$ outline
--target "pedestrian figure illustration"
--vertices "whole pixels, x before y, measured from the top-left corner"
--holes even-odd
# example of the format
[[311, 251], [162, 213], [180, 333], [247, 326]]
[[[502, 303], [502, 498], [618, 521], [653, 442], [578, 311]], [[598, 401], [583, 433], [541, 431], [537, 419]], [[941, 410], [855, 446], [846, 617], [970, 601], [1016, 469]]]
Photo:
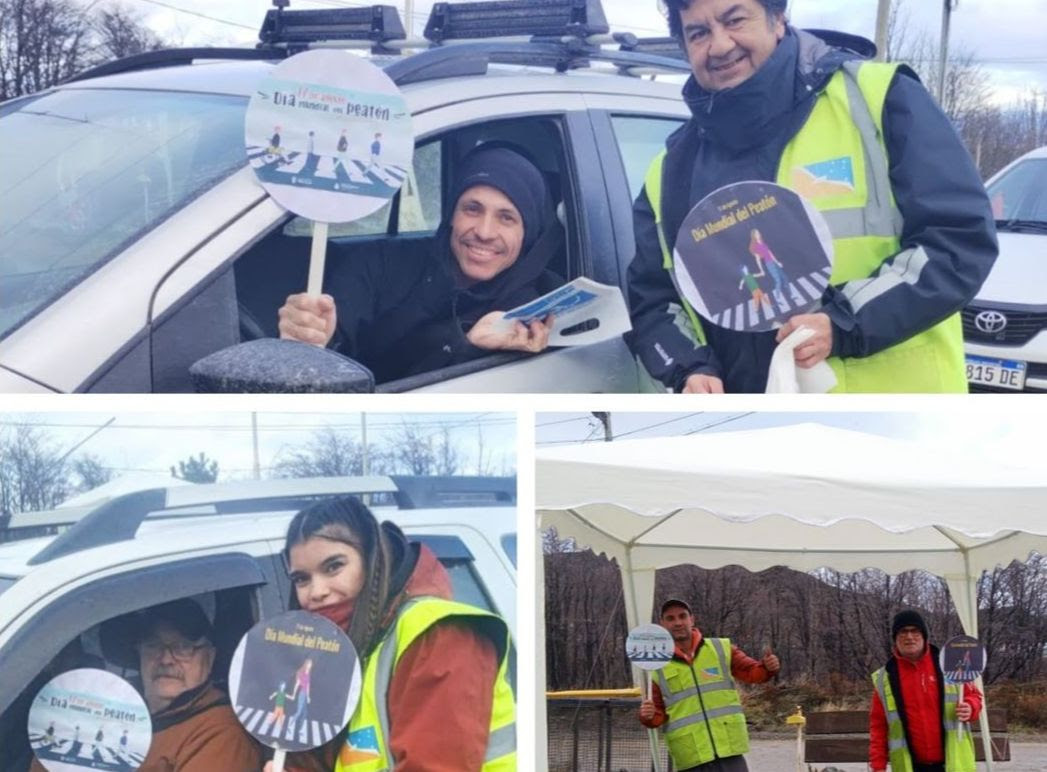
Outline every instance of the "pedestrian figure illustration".
[[345, 168], [347, 159], [346, 154], [348, 150], [348, 139], [346, 135], [347, 130], [343, 128], [337, 144], [338, 160], [344, 169]]
[[312, 156], [315, 155], [315, 131], [309, 131], [308, 136], [308, 147], [307, 149], [308, 155]]
[[370, 163], [368, 169], [369, 170], [375, 166], [378, 162], [381, 151], [381, 133], [375, 133], [374, 140], [371, 145], [371, 152]]
[[769, 298], [759, 285], [757, 278], [760, 274], [755, 275], [750, 272], [748, 266], [741, 266], [742, 278], [738, 285], [741, 290], [743, 286], [747, 288], [751, 294], [751, 298], [755, 308], [765, 303], [769, 308], [771, 305]]
[[[758, 270], [755, 276], [759, 277], [769, 274], [774, 284], [772, 291], [782, 310], [785, 310], [785, 301], [784, 288], [789, 286], [788, 278], [783, 269], [782, 264], [763, 240], [759, 229], [752, 228], [749, 249], [756, 261]], [[790, 287], [792, 299], [798, 305], [802, 305], [804, 300], [795, 289]]]
[[126, 754], [127, 749], [128, 745], [128, 730], [124, 729], [121, 737], [119, 743], [120, 750], [122, 754]]
[[294, 688], [290, 697], [293, 701], [297, 696], [296, 709], [292, 720], [297, 727], [300, 720], [307, 720], [307, 707], [310, 700], [310, 689], [311, 671], [313, 662], [311, 658], [307, 658], [296, 672]]
[[102, 727], [99, 728], [95, 736], [94, 742], [91, 750], [95, 750], [100, 747], [104, 739], [104, 735]]
[[54, 745], [55, 739], [55, 730], [54, 723], [55, 722], [51, 721], [45, 733], [45, 739], [48, 746]]
[[274, 708], [270, 715], [271, 722], [274, 723], [283, 719], [285, 715], [285, 706], [287, 697], [286, 690], [286, 682], [281, 682], [277, 690], [269, 696], [268, 700], [274, 701]]

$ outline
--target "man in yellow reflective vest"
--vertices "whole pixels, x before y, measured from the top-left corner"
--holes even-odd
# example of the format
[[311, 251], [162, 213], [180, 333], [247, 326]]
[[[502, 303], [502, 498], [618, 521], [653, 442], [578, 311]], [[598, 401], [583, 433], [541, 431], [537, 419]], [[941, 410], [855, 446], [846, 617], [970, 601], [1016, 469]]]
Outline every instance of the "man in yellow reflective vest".
[[884, 667], [872, 674], [873, 694], [870, 712], [870, 768], [875, 772], [884, 772], [890, 763], [891, 772], [976, 772], [973, 737], [965, 723], [977, 720], [982, 708], [982, 695], [973, 684], [947, 684], [940, 668], [938, 649], [928, 643], [928, 628], [922, 616], [914, 610], [908, 609], [897, 613], [892, 623], [893, 656]]
[[661, 728], [673, 762], [673, 768], [679, 772], [748, 772], [744, 756], [748, 749], [748, 738], [745, 718], [735, 682], [758, 683], [770, 680], [780, 669], [779, 659], [768, 648], [759, 661], [748, 656], [726, 638], [705, 638], [695, 626], [690, 606], [682, 600], [671, 597], [662, 604], [659, 621], [673, 637], [675, 648], [672, 660], [662, 669], [655, 672], [650, 699], [642, 701], [639, 713], [640, 722], [650, 728]]
[[[693, 72], [682, 92], [692, 117], [666, 140], [666, 150], [653, 161], [634, 207], [635, 256], [627, 274], [632, 330], [625, 339], [645, 369], [668, 389], [687, 393], [764, 392], [770, 360], [777, 343], [802, 324], [815, 333], [795, 350], [796, 365], [806, 369], [826, 360], [836, 375], [838, 392], [966, 392], [966, 377], [959, 311], [975, 296], [998, 254], [993, 217], [979, 174], [951, 124], [908, 66], [867, 61], [876, 50], [870, 41], [843, 33], [797, 30], [785, 20], [787, 0], [665, 0], [670, 31], [685, 50]], [[701, 322], [674, 287], [672, 250], [680, 226], [692, 206], [717, 188], [747, 180], [773, 181], [793, 189], [823, 214], [829, 226], [835, 254], [833, 271], [817, 311], [794, 315], [776, 332], [739, 332]]]

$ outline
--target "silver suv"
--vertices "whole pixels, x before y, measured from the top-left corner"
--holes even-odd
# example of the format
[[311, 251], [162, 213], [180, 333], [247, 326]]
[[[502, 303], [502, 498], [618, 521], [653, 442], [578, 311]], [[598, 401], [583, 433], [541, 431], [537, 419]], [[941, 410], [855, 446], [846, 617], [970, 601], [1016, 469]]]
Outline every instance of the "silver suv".
[[[414, 167], [407, 184], [386, 208], [361, 221], [333, 230], [327, 270], [377, 248], [393, 257], [406, 243], [433, 238], [456, 163], [478, 142], [497, 141], [519, 146], [536, 160], [553, 192], [566, 231], [565, 245], [550, 267], [567, 279], [583, 276], [621, 287], [634, 250], [631, 209], [648, 163], [687, 114], [677, 86], [640, 77], [653, 72], [688, 73], [675, 43], [639, 41], [631, 35], [610, 35], [598, 0], [504, 0], [498, 3], [436, 3], [424, 40], [406, 40], [396, 10], [388, 7], [269, 11], [256, 49], [197, 49], [154, 52], [102, 66], [58, 87], [0, 105], [0, 287], [0, 392], [192, 392], [191, 366], [204, 357], [243, 342], [276, 336], [276, 311], [288, 294], [305, 289], [309, 227], [280, 208], [257, 183], [244, 149], [244, 113], [253, 88], [287, 54], [321, 45], [364, 46], [404, 92], [416, 136]], [[535, 357], [506, 352], [392, 382], [375, 384], [363, 367], [346, 390], [633, 392], [650, 383], [619, 338], [605, 343], [551, 350]], [[281, 345], [252, 360], [279, 392], [295, 389], [280, 373]], [[317, 372], [347, 364], [340, 355], [313, 349]]]
[[[322, 478], [184, 486], [133, 492], [95, 505], [15, 515], [1, 535], [0, 569], [0, 767], [4, 771], [23, 769], [30, 751], [25, 726], [31, 699], [43, 684], [57, 673], [80, 666], [105, 667], [129, 677], [109, 654], [117, 649], [106, 622], [130, 612], [184, 596], [196, 598], [214, 619], [218, 653], [214, 673], [225, 673], [239, 638], [258, 620], [285, 611], [291, 590], [281, 553], [287, 525], [295, 512], [320, 498], [347, 494], [366, 495], [377, 518], [396, 521], [411, 540], [429, 545], [450, 573], [456, 599], [498, 612], [516, 634], [516, 478], [396, 477]], [[34, 532], [57, 530], [57, 535], [30, 537]]]

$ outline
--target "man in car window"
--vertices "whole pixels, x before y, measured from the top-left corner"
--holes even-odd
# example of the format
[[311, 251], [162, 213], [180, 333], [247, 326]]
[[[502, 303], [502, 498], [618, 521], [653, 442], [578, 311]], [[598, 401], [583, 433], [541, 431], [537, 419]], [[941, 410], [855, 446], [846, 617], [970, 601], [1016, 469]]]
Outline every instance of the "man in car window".
[[[967, 391], [959, 310], [973, 298], [995, 261], [997, 247], [991, 210], [976, 169], [950, 123], [908, 66], [865, 61], [876, 50], [868, 41], [840, 33], [796, 30], [785, 19], [786, 0], [666, 0], [670, 31], [686, 51], [693, 73], [682, 91], [693, 117], [667, 140], [665, 151], [653, 162], [633, 211], [637, 251], [628, 275], [633, 331], [626, 336], [630, 347], [651, 374], [675, 391], [701, 393], [765, 391], [771, 355], [777, 344], [801, 325], [815, 334], [795, 349], [795, 364], [806, 369], [827, 360], [837, 376], [837, 392], [930, 392]], [[793, 189], [827, 217], [835, 253], [833, 273], [816, 312], [793, 315], [777, 332], [736, 332], [701, 322], [673, 286], [671, 249], [682, 221], [696, 203], [719, 187], [746, 180], [774, 181]]]
[[[151, 715], [153, 736], [148, 754], [139, 768], [140, 772], [213, 772], [217, 770], [248, 770], [261, 768], [261, 751], [239, 723], [226, 695], [212, 684], [211, 677], [215, 657], [214, 630], [205, 613], [197, 603], [189, 599], [180, 599], [150, 608], [135, 617], [134, 648], [137, 654], [144, 699]], [[34, 763], [34, 770], [43, 769]]]
[[480, 146], [463, 159], [450, 193], [454, 205], [438, 229], [434, 241], [401, 242], [393, 246], [394, 255], [378, 247], [374, 254], [340, 264], [331, 259], [325, 283], [330, 295], [291, 295], [279, 312], [280, 337], [332, 347], [370, 367], [379, 383], [464, 362], [500, 349], [538, 353], [547, 346], [550, 320], [501, 324], [502, 313], [559, 287], [562, 280], [546, 268], [564, 240], [542, 173], [528, 159], [508, 148]]

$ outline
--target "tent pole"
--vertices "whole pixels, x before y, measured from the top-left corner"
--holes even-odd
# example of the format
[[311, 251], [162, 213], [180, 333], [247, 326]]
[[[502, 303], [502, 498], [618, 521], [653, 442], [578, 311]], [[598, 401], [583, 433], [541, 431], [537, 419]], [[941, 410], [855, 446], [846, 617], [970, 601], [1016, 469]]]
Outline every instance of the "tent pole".
[[[982, 742], [985, 753], [986, 772], [994, 772], [993, 750], [988, 718], [988, 704], [986, 691], [982, 677], [980, 675], [973, 684], [982, 691], [983, 698], [983, 706], [979, 719]], [[979, 636], [977, 590], [977, 582], [979, 577], [972, 576], [969, 553], [965, 548], [963, 552], [966, 576], [967, 604], [971, 610], [970, 629], [968, 634], [975, 638]]]
[[[626, 545], [625, 557], [629, 580], [629, 594], [635, 622], [639, 624], [637, 599], [632, 561], [632, 544]], [[659, 751], [659, 746], [656, 729], [648, 728], [648, 735], [654, 772], [662, 772], [661, 761]], [[643, 694], [647, 694], [648, 687], [647, 682], [649, 675], [645, 672], [640, 684]]]

